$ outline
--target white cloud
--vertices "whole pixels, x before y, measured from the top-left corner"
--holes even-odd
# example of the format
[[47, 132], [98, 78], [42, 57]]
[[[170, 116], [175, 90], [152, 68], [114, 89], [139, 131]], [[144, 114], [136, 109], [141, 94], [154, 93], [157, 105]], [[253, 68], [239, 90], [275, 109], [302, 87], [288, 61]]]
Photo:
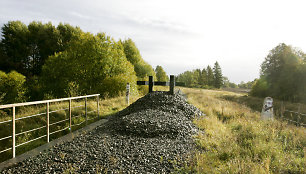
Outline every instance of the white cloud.
[[303, 21], [306, 14], [304, 1], [294, 0], [259, 0], [255, 1], [235, 0], [230, 1], [226, 0], [205, 1], [201, 0], [128, 0], [114, 0], [110, 1], [104, 0], [90, 0], [86, 1], [80, 0], [30, 0], [26, 1], [8, 0], [0, 0], [0, 23], [5, 23], [10, 20], [20, 20], [26, 23], [36, 20], [46, 22], [50, 21], [56, 24], [64, 22], [80, 26], [83, 30], [93, 32], [105, 32], [117, 39], [130, 37], [135, 41], [144, 59], [154, 66], [162, 65], [169, 74], [176, 74], [194, 68], [203, 68], [218, 61], [222, 68], [225, 75], [235, 82], [248, 81], [258, 77], [259, 67], [264, 58], [273, 47], [282, 42], [298, 47], [306, 52], [306, 26]]

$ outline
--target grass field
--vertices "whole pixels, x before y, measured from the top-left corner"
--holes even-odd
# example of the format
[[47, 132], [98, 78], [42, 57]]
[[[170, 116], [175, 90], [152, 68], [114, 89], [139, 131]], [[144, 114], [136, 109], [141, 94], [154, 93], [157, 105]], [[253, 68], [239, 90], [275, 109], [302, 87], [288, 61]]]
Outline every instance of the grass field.
[[[194, 122], [203, 132], [195, 137], [199, 149], [196, 154], [189, 163], [190, 165], [179, 171], [193, 171], [197, 173], [305, 173], [305, 166], [306, 162], [305, 158], [306, 148], [306, 129], [302, 127], [298, 127], [276, 119], [273, 121], [264, 121], [260, 120], [260, 113], [245, 104], [248, 99], [243, 102], [239, 102], [233, 99], [243, 98], [245, 94], [240, 94], [231, 92], [208, 90], [183, 88], [181, 89], [188, 97], [188, 101], [204, 112], [207, 116], [194, 120]], [[248, 105], [262, 105], [262, 100], [253, 103], [248, 100]]]

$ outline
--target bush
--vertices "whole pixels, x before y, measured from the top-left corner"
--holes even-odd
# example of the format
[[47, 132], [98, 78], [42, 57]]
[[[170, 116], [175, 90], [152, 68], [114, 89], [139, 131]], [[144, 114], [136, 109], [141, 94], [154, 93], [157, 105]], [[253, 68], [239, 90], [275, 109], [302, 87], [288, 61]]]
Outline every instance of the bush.
[[26, 100], [25, 95], [26, 89], [24, 86], [24, 84], [26, 80], [25, 76], [15, 71], [11, 71], [11, 72], [7, 74], [1, 71], [0, 72], [0, 103], [3, 104], [11, 103], [22, 102]]
[[82, 95], [98, 93], [102, 95], [102, 98], [104, 95], [113, 96], [117, 96], [125, 91], [126, 83], [130, 83], [132, 92], [136, 87], [136, 77], [133, 66], [126, 58], [124, 54], [123, 47], [120, 42], [118, 43], [104, 34], [99, 34], [95, 36], [89, 33], [81, 33], [77, 40], [70, 42], [69, 47], [64, 51], [56, 54], [50, 57], [43, 67], [42, 78], [43, 89], [46, 93], [56, 97], [65, 97], [77, 94]]

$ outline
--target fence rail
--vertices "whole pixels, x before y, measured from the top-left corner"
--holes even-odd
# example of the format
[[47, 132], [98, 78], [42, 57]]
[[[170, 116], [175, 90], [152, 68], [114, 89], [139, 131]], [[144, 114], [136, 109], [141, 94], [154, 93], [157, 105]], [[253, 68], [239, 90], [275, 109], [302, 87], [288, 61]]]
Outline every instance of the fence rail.
[[[283, 105], [283, 101], [281, 104], [280, 113], [280, 118], [289, 122], [297, 125], [298, 126], [306, 127], [306, 125], [303, 121], [302, 117], [305, 118], [306, 118], [306, 114], [302, 113], [301, 112], [301, 105], [298, 106], [298, 111], [294, 111], [286, 109], [284, 103]], [[285, 117], [288, 112], [290, 114], [291, 119], [287, 118], [285, 118]], [[296, 116], [296, 120], [293, 119], [293, 114], [297, 115]]]
[[[12, 119], [3, 121], [0, 122], [0, 126], [5, 123], [12, 123], [12, 131], [10, 136], [2, 137], [1, 136], [0, 141], [6, 140], [8, 139], [12, 139], [12, 147], [5, 149], [1, 150], [0, 153], [1, 154], [7, 151], [12, 150], [12, 157], [15, 158], [16, 154], [16, 148], [42, 138], [47, 137], [47, 144], [50, 140], [50, 135], [67, 130], [72, 131], [72, 127], [80, 125], [86, 122], [87, 125], [88, 120], [92, 120], [99, 117], [99, 94], [94, 94], [92, 95], [81, 96], [75, 97], [66, 98], [47, 100], [22, 103], [10, 104], [4, 105], [0, 105], [0, 109], [12, 109]], [[16, 121], [17, 121], [34, 117], [40, 116], [42, 115], [46, 115], [46, 125], [17, 133], [16, 132]], [[36, 105], [39, 104], [46, 104], [46, 112], [25, 116], [24, 117], [16, 118], [16, 108], [24, 106]], [[16, 143], [16, 137], [20, 135], [25, 134], [43, 129], [46, 128], [46, 134], [19, 144]], [[50, 114], [55, 112], [64, 111], [68, 110], [69, 118], [64, 119], [51, 123], [50, 122]], [[50, 103], [61, 102], [64, 101], [69, 101], [69, 107], [52, 111], [50, 111]], [[96, 110], [94, 110], [87, 112], [87, 98], [91, 98], [93, 97], [97, 97], [96, 104], [97, 102]], [[50, 132], [50, 127], [61, 123], [68, 122], [69, 120], [69, 126], [62, 129]], [[81, 114], [77, 116], [72, 116], [72, 109], [79, 108], [84, 107], [85, 114]], [[72, 107], [72, 101], [77, 99], [85, 99], [85, 103], [86, 104]], [[76, 124], [72, 124], [72, 119], [81, 116], [85, 116], [85, 121]], [[90, 119], [88, 119], [87, 113], [97, 112], [96, 116]]]

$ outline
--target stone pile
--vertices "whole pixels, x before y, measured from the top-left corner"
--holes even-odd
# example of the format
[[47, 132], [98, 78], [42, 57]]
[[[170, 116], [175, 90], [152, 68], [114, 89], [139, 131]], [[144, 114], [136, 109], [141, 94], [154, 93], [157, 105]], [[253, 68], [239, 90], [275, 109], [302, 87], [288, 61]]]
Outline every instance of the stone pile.
[[196, 134], [198, 130], [192, 123], [192, 118], [203, 115], [197, 108], [187, 103], [186, 99], [182, 95], [178, 94], [170, 95], [166, 92], [153, 92], [141, 98], [127, 108], [108, 118], [108, 121], [94, 130], [75, 138], [73, 141], [60, 144], [41, 154], [35, 157], [30, 158], [14, 166], [1, 171], [3, 173], [61, 173], [65, 172], [86, 173], [170, 173], [175, 167], [181, 167], [192, 152], [194, 145], [192, 135]]

